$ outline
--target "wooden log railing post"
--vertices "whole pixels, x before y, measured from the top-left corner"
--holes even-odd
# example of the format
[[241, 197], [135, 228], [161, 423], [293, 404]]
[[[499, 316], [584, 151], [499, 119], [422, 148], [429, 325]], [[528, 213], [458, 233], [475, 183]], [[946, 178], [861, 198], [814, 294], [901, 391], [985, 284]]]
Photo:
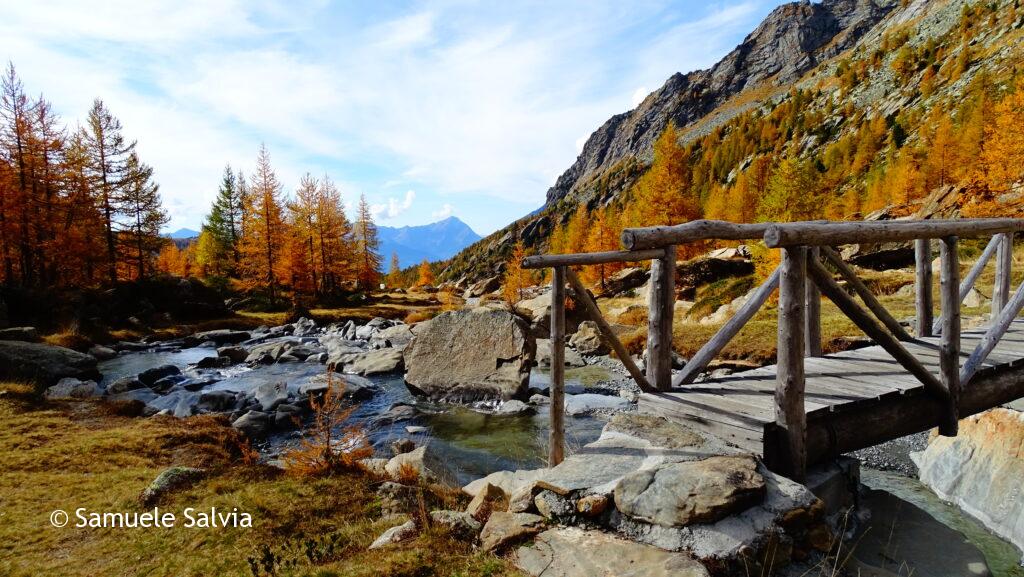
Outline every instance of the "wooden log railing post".
[[994, 318], [992, 324], [964, 363], [960, 373], [960, 384], [962, 392], [965, 388], [970, 388], [968, 384], [987, 357], [995, 347], [1024, 307], [1024, 283], [1022, 283], [1008, 303]]
[[940, 277], [941, 307], [943, 318], [943, 323], [940, 347], [940, 368], [942, 384], [946, 391], [948, 407], [940, 426], [942, 434], [948, 436], [955, 436], [958, 429], [960, 386], [960, 368], [959, 364], [960, 348], [960, 304], [959, 291], [960, 279], [957, 247], [958, 237], [952, 236], [942, 239], [940, 247], [941, 269]]
[[564, 312], [565, 302], [565, 267], [559, 266], [552, 269], [551, 304], [550, 336], [551, 340], [550, 423], [549, 438], [549, 451], [548, 466], [553, 467], [561, 463], [564, 457], [564, 376], [565, 316]]
[[930, 239], [916, 239], [915, 244], [915, 256], [916, 278], [915, 286], [916, 320], [916, 336], [921, 337], [928, 337], [932, 335], [933, 312], [932, 279], [932, 261]]
[[807, 257], [806, 247], [797, 246], [783, 249], [780, 267], [777, 353], [777, 380], [775, 394], [775, 412], [776, 422], [782, 434], [781, 445], [779, 449], [780, 466], [784, 469], [784, 474], [797, 481], [802, 481], [806, 474], [806, 416], [804, 402], [805, 379], [804, 374], [804, 342]]
[[998, 235], [999, 241], [996, 258], [996, 273], [991, 304], [993, 321], [1005, 307], [1009, 301], [1009, 294], [1011, 286], [1010, 280], [1012, 263], [1012, 233], [1002, 233]]
[[675, 245], [670, 245], [665, 248], [665, 255], [661, 258], [652, 261], [648, 300], [649, 313], [648, 318], [647, 363], [646, 371], [647, 381], [657, 389], [665, 391], [671, 389], [672, 345], [672, 330], [674, 307]]
[[[820, 291], [815, 283], [805, 283], [805, 293], [806, 307], [805, 352], [807, 357], [822, 357], [821, 314], [821, 296]], [[818, 247], [810, 247], [807, 252], [807, 258], [816, 262], [820, 262], [820, 251]]]

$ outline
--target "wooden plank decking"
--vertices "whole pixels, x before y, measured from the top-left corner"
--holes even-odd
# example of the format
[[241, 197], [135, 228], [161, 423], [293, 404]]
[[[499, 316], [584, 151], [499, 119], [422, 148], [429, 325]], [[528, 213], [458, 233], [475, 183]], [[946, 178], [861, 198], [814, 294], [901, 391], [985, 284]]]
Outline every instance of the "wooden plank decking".
[[[867, 430], [868, 423], [877, 418], [891, 418], [896, 406], [913, 406], [900, 401], [926, 398], [923, 385], [879, 346], [865, 348], [805, 359], [806, 388], [805, 399], [809, 438], [824, 438], [819, 444], [835, 444], [835, 428], [861, 422], [866, 426], [862, 446], [874, 444], [876, 436]], [[775, 405], [776, 374], [775, 365], [706, 381], [669, 392], [647, 393], [640, 396], [639, 411], [660, 415], [721, 437], [741, 447], [768, 457], [774, 449], [776, 424]], [[972, 384], [979, 383], [996, 374], [1014, 384], [1002, 398], [1024, 395], [1024, 320], [1015, 320], [974, 378], [964, 386], [964, 396], [970, 396]], [[939, 374], [939, 337], [930, 337], [902, 343], [933, 374]], [[938, 425], [923, 417], [929, 410], [922, 407], [919, 412], [894, 428], [906, 434]], [[961, 363], [968, 357], [984, 333], [984, 328], [961, 332]], [[968, 403], [970, 410], [961, 416], [991, 407]], [[848, 439], [839, 445], [847, 451], [851, 443]], [[986, 393], [983, 404], [995, 402]], [[834, 452], [818, 450], [818, 461], [826, 453]]]

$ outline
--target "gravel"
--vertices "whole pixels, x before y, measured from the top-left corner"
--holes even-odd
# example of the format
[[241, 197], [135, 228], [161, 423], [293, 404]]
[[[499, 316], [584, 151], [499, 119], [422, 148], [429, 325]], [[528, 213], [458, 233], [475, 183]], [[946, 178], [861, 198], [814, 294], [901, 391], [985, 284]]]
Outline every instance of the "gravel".
[[929, 432], [919, 433], [899, 438], [871, 447], [850, 453], [849, 455], [860, 460], [863, 465], [875, 469], [894, 472], [917, 479], [918, 469], [909, 456], [911, 452], [923, 451], [928, 444]]

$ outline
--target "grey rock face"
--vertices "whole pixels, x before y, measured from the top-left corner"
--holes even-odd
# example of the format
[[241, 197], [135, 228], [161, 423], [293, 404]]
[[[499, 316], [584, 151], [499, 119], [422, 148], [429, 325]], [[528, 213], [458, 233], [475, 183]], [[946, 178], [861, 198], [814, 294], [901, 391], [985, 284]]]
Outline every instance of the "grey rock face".
[[570, 527], [550, 529], [538, 535], [533, 545], [521, 547], [513, 557], [517, 566], [529, 575], [552, 577], [590, 577], [600, 575], [611, 575], [627, 577], [708, 577], [709, 573], [701, 564], [683, 553], [665, 551], [656, 547], [632, 542], [607, 533]]
[[353, 355], [344, 363], [344, 372], [353, 374], [364, 375], [386, 374], [401, 371], [404, 366], [404, 359], [402, 351], [394, 349], [381, 349]]
[[506, 400], [525, 395], [534, 353], [534, 343], [528, 333], [529, 328], [523, 320], [510, 312], [480, 308], [445, 312], [431, 320], [424, 329], [416, 331], [416, 337], [405, 351], [405, 361], [408, 371], [404, 379], [411, 388], [430, 397], [452, 400], [474, 400], [486, 398], [496, 398]]
[[66, 348], [44, 344], [19, 341], [0, 341], [0, 379], [7, 380], [35, 382], [40, 392], [66, 377], [71, 377], [87, 380], [91, 379], [99, 380], [101, 376], [96, 367], [97, 363], [94, 357]]
[[287, 402], [288, 398], [287, 385], [281, 381], [280, 383], [264, 383], [260, 385], [255, 389], [254, 394], [257, 401], [260, 404], [263, 411], [270, 411], [277, 407], [281, 403]]

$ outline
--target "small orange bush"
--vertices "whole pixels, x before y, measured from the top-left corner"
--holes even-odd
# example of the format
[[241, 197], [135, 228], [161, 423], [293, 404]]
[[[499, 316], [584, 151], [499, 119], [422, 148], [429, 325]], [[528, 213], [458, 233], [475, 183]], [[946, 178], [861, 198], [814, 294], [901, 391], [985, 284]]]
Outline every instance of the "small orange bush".
[[372, 449], [365, 431], [362, 427], [355, 425], [343, 426], [356, 407], [343, 407], [341, 393], [334, 389], [332, 373], [328, 372], [328, 390], [320, 398], [310, 396], [310, 403], [313, 413], [313, 424], [303, 432], [299, 446], [286, 452], [282, 456], [285, 470], [290, 474], [297, 476], [307, 476], [327, 474], [339, 470], [358, 470], [360, 460], [372, 456]]

